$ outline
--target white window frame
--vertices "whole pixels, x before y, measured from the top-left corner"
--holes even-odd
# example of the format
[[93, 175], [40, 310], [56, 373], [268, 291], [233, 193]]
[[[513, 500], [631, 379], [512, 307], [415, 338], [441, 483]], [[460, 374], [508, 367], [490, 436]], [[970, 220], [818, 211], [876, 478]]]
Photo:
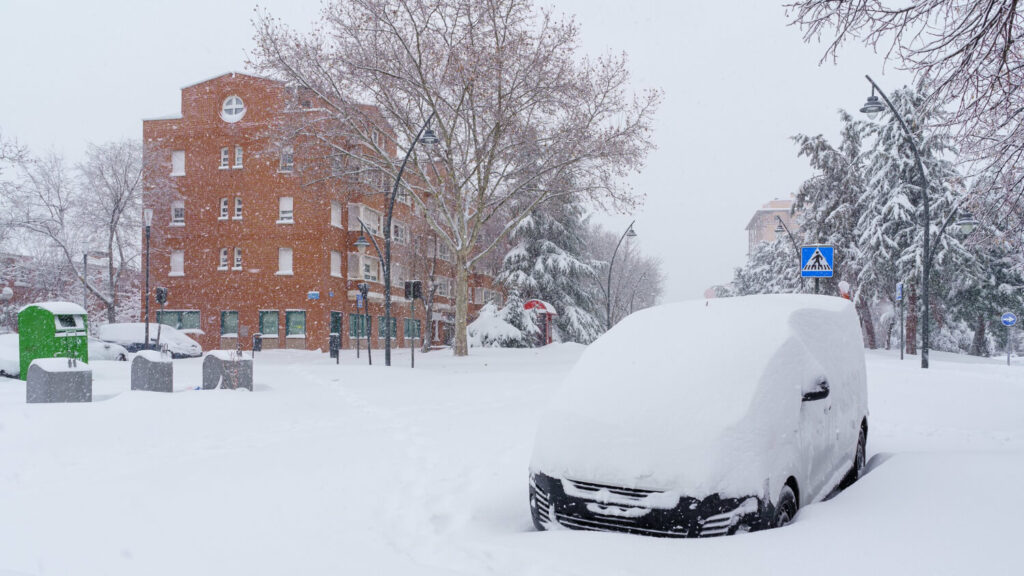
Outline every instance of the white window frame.
[[171, 205], [171, 215], [170, 226], [174, 226], [181, 227], [185, 226], [185, 205], [184, 200], [174, 200]]
[[[392, 221], [392, 231], [391, 236], [393, 241], [403, 245], [408, 244], [409, 240], [408, 227], [404, 222]], [[402, 233], [400, 236], [397, 232], [402, 229]]]
[[[294, 253], [292, 248], [279, 247], [278, 270], [274, 275], [287, 275], [289, 276], [294, 274], [293, 269]], [[287, 269], [283, 268], [286, 261], [287, 263]]]
[[184, 250], [172, 250], [170, 256], [170, 271], [168, 276], [173, 277], [182, 277], [185, 275], [184, 266], [185, 263], [184, 258]]
[[220, 200], [220, 214], [218, 218], [220, 220], [227, 220], [229, 217], [229, 199], [226, 197], [222, 197]]
[[276, 224], [294, 224], [294, 198], [289, 196], [283, 196], [279, 198], [279, 217]]
[[244, 117], [247, 110], [243, 100], [238, 95], [230, 95], [223, 101], [220, 116], [223, 121], [230, 123], [234, 123], [239, 121]]
[[278, 172], [285, 173], [290, 173], [294, 171], [294, 150], [293, 146], [284, 146], [281, 150]]
[[241, 220], [243, 217], [243, 211], [242, 213], [243, 205], [243, 201], [241, 197], [235, 197], [234, 210], [233, 220]]
[[342, 254], [338, 251], [330, 251], [330, 275], [333, 277], [342, 278]]
[[233, 265], [232, 270], [236, 270], [238, 271], [242, 270], [242, 249], [239, 247], [235, 247], [234, 252]]
[[185, 176], [185, 150], [174, 150], [171, 154], [171, 162], [172, 166], [170, 176]]
[[446, 298], [452, 298], [453, 288], [451, 278], [443, 277], [437, 277], [437, 295]]
[[330, 225], [337, 228], [344, 229], [343, 222], [343, 212], [342, 205], [339, 201], [332, 200], [330, 204]]
[[221, 271], [228, 270], [229, 264], [229, 248], [225, 247], [220, 250], [218, 270]]
[[440, 241], [437, 244], [437, 257], [442, 260], [448, 262], [454, 262], [454, 255], [450, 247], [447, 243]]
[[240, 145], [235, 145], [234, 150], [234, 160], [233, 169], [239, 169], [243, 168], [243, 147]]
[[[355, 257], [357, 265], [356, 267], [350, 267], [348, 273], [350, 279], [354, 279], [375, 282], [380, 282], [382, 273], [381, 266], [379, 258], [362, 254], [351, 254], [350, 256]], [[375, 264], [376, 275], [366, 273], [365, 268], [369, 266], [373, 269]]]
[[225, 146], [221, 148], [220, 160], [219, 169], [228, 169], [230, 166], [230, 148]]
[[362, 230], [357, 219], [361, 219], [372, 235], [382, 237], [383, 223], [383, 214], [378, 211], [361, 204], [349, 204], [349, 229], [354, 230]]

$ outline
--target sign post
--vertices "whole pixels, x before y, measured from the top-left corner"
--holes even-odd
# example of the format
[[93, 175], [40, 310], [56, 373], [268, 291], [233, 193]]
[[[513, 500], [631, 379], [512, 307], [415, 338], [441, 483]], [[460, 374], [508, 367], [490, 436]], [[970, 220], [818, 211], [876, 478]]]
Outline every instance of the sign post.
[[900, 359], [904, 360], [905, 337], [903, 303], [903, 282], [897, 282], [896, 299], [899, 304], [900, 328]]
[[819, 293], [819, 278], [831, 278], [834, 274], [834, 247], [825, 245], [809, 245], [801, 247], [801, 277], [813, 277], [815, 280], [815, 294]]
[[1012, 344], [1012, 340], [1011, 335], [1013, 326], [1017, 323], [1017, 316], [1011, 312], [1006, 312], [1001, 317], [1001, 321], [1004, 326], [1006, 326], [1006, 338], [1007, 360], [1007, 364], [1009, 367], [1010, 363]]
[[[356, 328], [354, 336], [357, 346], [357, 360], [360, 356], [361, 342], [360, 334], [358, 332], [358, 328]], [[363, 300], [362, 293], [356, 293], [356, 305], [357, 311], [363, 309]], [[357, 314], [357, 317], [361, 316]]]
[[371, 337], [371, 317], [369, 313], [367, 296], [369, 288], [367, 283], [358, 283], [358, 289], [360, 293], [365, 313], [365, 319], [364, 328], [366, 331], [368, 364], [372, 366]]

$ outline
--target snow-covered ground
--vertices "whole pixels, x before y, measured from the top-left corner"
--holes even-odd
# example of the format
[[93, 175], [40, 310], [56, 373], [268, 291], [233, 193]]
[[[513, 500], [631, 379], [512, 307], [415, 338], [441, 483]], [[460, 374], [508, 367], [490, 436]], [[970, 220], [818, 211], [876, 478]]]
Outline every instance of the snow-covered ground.
[[[369, 367], [345, 350], [340, 367], [321, 353], [268, 350], [255, 358], [255, 391], [199, 391], [201, 359], [175, 361], [175, 394], [129, 391], [129, 362], [93, 362], [96, 380], [93, 404], [26, 405], [24, 382], [0, 378], [0, 574], [149, 574], [378, 574], [382, 575], [597, 574], [1020, 574], [1019, 534], [1024, 508], [1024, 365], [934, 354], [932, 370], [922, 371], [915, 356], [901, 362], [893, 352], [868, 353], [871, 472], [835, 499], [802, 509], [794, 524], [779, 530], [703, 540], [668, 540], [626, 535], [569, 531], [533, 532], [527, 499], [527, 467], [540, 409], [583, 349], [575, 345], [556, 345], [540, 350], [474, 349], [470, 358], [456, 359], [444, 352], [416, 356], [417, 369], [408, 369], [408, 351], [395, 352], [393, 368]], [[383, 352], [374, 350], [374, 362], [383, 363]]]

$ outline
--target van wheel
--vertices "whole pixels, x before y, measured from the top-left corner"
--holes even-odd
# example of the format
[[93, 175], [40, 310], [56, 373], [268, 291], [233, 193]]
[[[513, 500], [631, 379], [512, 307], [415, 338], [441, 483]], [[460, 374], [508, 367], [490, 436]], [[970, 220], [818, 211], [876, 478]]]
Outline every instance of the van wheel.
[[790, 486], [786, 485], [782, 490], [777, 504], [776, 504], [772, 527], [777, 528], [784, 526], [792, 522], [797, 512], [797, 504], [794, 492]]
[[865, 430], [861, 427], [852, 473], [853, 481], [855, 481], [863, 476], [866, 465], [866, 435]]

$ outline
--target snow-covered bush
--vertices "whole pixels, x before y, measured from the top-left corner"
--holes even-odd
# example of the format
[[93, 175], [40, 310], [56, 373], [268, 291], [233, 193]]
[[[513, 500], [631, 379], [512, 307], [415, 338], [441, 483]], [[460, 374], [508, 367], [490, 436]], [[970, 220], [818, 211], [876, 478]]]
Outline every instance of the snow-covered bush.
[[536, 344], [540, 331], [536, 324], [533, 312], [523, 308], [524, 302], [517, 292], [512, 292], [503, 307], [499, 309], [492, 303], [484, 304], [477, 318], [467, 328], [470, 347], [504, 347], [517, 348], [532, 347]]

